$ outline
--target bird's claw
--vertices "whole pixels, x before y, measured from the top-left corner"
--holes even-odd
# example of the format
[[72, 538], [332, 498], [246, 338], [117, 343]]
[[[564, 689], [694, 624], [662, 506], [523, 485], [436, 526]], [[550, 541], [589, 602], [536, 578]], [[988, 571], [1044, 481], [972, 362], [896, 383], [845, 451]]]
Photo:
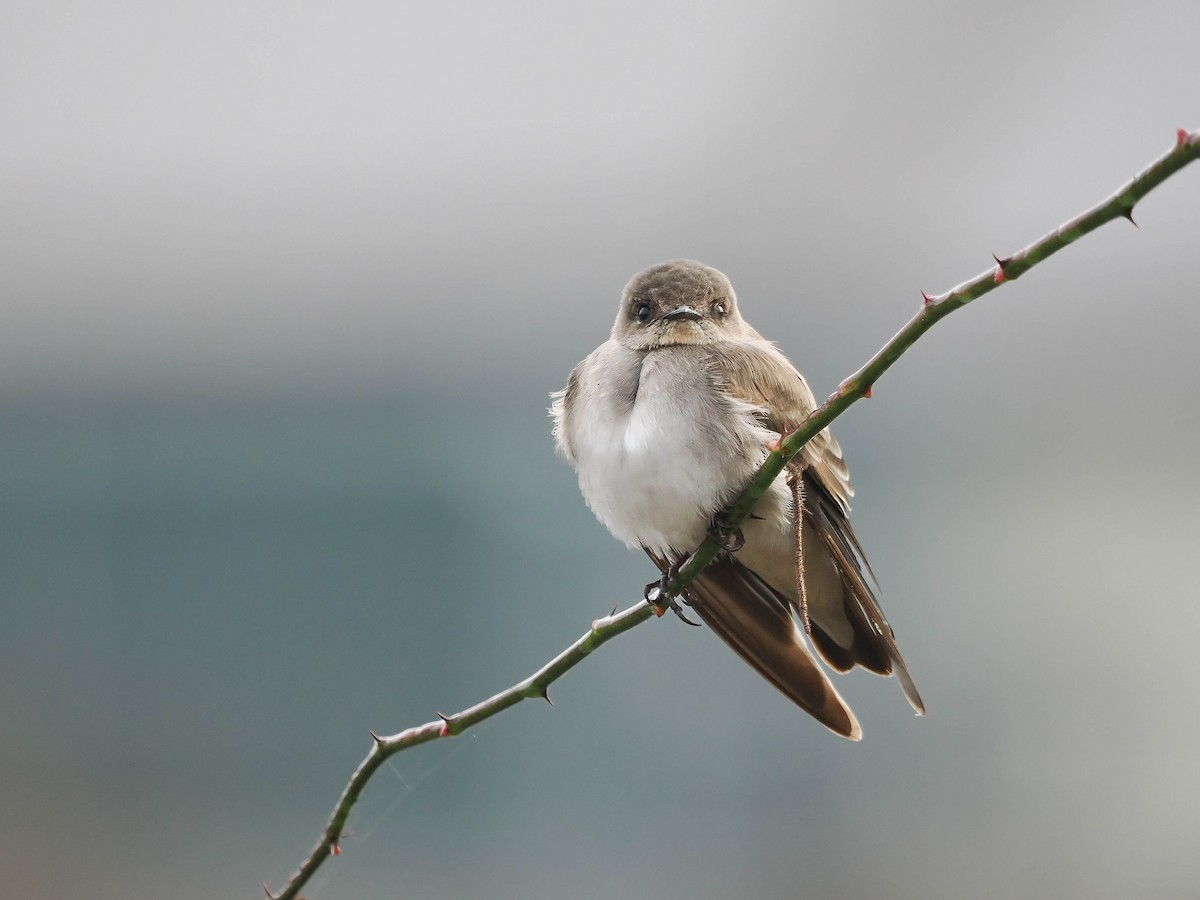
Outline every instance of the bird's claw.
[[721, 514], [712, 519], [709, 530], [719, 544], [722, 550], [728, 553], [736, 553], [746, 544], [744, 534], [740, 528], [729, 525]]
[[657, 615], [661, 616], [668, 609], [676, 615], [684, 623], [698, 628], [700, 624], [687, 618], [678, 599], [674, 596], [668, 593], [668, 587], [678, 573], [678, 565], [670, 565], [658, 581], [647, 584], [644, 591], [644, 599], [655, 607]]

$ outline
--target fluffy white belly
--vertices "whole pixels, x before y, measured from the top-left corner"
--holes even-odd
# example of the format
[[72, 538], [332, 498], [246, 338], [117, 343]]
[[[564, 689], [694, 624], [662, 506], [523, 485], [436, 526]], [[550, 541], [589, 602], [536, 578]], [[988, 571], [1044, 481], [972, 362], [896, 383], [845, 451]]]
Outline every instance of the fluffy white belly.
[[[756, 423], [752, 407], [714, 390], [702, 366], [685, 374], [675, 365], [663, 373], [652, 359], [644, 365], [633, 404], [615, 398], [592, 395], [572, 425], [572, 441], [583, 494], [600, 520], [614, 535], [630, 546], [642, 545], [661, 554], [677, 555], [691, 551], [703, 540], [712, 515], [723, 507], [761, 461], [763, 443], [774, 435]], [[671, 383], [669, 391], [660, 387], [663, 382]]]
[[658, 552], [685, 552], [692, 549], [702, 540], [711, 515], [720, 508], [730, 489], [695, 440], [696, 426], [668, 409], [657, 409], [658, 404], [637, 404], [628, 417], [594, 424], [589, 430], [587, 465], [581, 469], [581, 489], [594, 511], [615, 536], [633, 547], [640, 544]]

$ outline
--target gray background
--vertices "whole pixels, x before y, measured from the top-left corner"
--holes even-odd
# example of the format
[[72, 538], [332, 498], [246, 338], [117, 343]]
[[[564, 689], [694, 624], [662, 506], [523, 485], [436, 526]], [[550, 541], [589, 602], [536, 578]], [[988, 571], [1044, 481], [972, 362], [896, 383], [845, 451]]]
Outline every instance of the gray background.
[[[546, 395], [608, 331], [620, 289], [633, 271], [671, 256], [695, 256], [729, 273], [748, 319], [785, 349], [823, 397], [915, 312], [920, 290], [943, 291], [1101, 199], [1200, 121], [1199, 6], [1096, 4], [617, 4], [163, 3], [9, 4], [0, 36], [0, 303], [0, 867], [5, 895], [35, 898], [253, 897], [282, 882], [309, 848], [368, 739], [470, 704], [528, 674], [614, 605], [634, 603], [652, 570], [596, 524], [550, 442]], [[883, 599], [931, 712], [914, 719], [894, 683], [855, 673], [838, 681], [866, 729], [861, 746], [837, 740], [794, 709], [706, 632], [654, 621], [604, 649], [553, 689], [556, 706], [527, 703], [466, 736], [401, 755], [371, 783], [344, 845], [307, 897], [1194, 897], [1199, 879], [1195, 569], [1200, 516], [1196, 261], [1200, 219], [1200, 167], [1185, 171], [1137, 208], [1140, 231], [1118, 221], [938, 327], [836, 426], [859, 487], [854, 521], [883, 584]]]

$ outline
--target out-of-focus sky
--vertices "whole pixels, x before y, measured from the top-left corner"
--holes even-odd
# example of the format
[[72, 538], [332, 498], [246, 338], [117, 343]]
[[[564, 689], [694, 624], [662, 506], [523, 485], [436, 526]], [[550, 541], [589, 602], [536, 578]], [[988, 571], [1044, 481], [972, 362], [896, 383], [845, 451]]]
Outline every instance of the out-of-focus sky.
[[[0, 43], [0, 717], [0, 868], [4, 894], [32, 898], [252, 897], [282, 882], [309, 849], [368, 739], [470, 704], [530, 673], [616, 604], [632, 604], [653, 572], [594, 522], [549, 438], [545, 396], [608, 331], [622, 284], [638, 269], [673, 256], [698, 257], [731, 276], [745, 314], [827, 394], [915, 312], [920, 290], [943, 291], [1103, 198], [1200, 121], [1196, 4], [691, 4], [129, 3], [9, 5]], [[664, 618], [610, 644], [554, 688], [555, 707], [526, 703], [466, 736], [400, 755], [370, 784], [343, 848], [306, 897], [1194, 897], [1200, 729], [1193, 642], [1200, 620], [1192, 558], [1200, 531], [1196, 249], [1200, 235], [1200, 167], [1173, 178], [1136, 208], [1139, 230], [1117, 221], [937, 327], [836, 426], [859, 488], [854, 521], [883, 585], [883, 602], [930, 710], [914, 719], [894, 683], [854, 673], [837, 682], [866, 730], [860, 746], [837, 740], [792, 707], [709, 634]]]

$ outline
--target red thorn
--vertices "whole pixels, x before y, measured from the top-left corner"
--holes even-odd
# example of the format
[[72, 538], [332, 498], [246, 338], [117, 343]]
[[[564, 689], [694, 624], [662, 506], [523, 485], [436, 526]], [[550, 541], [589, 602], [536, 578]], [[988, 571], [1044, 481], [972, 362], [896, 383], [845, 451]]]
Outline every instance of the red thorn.
[[1189, 134], [1187, 130], [1180, 127], [1177, 131], [1177, 141], [1176, 148], [1182, 148], [1188, 139]]
[[1132, 214], [1134, 208], [1130, 207], [1122, 212], [1122, 215], [1132, 224], [1136, 227], [1139, 227]]
[[342, 852], [339, 843], [332, 843], [330, 846], [330, 852], [332, 856], [340, 856]]
[[922, 290], [921, 295], [923, 299], [923, 303], [925, 307], [929, 307], [934, 304], [934, 300], [927, 293]]
[[873, 385], [867, 385], [862, 392], [864, 397], [868, 399], [872, 398], [873, 394], [872, 389]]
[[438, 717], [444, 722], [439, 736], [445, 737], [451, 735], [450, 728], [451, 720], [449, 716], [440, 712], [437, 712]]

